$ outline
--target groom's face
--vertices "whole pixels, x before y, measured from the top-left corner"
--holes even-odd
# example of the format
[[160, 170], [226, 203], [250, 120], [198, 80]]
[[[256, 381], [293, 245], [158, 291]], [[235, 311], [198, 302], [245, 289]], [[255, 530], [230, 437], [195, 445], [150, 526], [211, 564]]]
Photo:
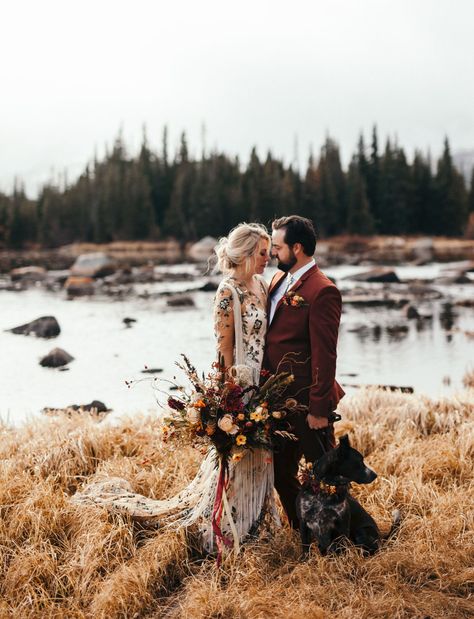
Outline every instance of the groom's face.
[[297, 258], [293, 250], [285, 241], [285, 229], [278, 229], [272, 231], [272, 249], [271, 253], [272, 257], [277, 259], [278, 263], [277, 266], [281, 271], [288, 272], [297, 263]]

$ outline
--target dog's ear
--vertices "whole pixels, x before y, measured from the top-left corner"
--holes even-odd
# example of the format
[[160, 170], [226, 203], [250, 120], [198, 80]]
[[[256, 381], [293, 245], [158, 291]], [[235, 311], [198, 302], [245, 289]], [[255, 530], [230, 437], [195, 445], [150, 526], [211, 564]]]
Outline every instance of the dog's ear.
[[333, 449], [326, 453], [313, 463], [313, 474], [317, 477], [321, 479], [328, 473], [337, 460], [337, 449]]
[[327, 456], [323, 456], [317, 460], [313, 463], [313, 475], [320, 478], [324, 477], [327, 471], [329, 462], [328, 463], [328, 458]]
[[341, 436], [339, 440], [339, 446], [343, 451], [348, 449], [350, 448], [350, 444], [349, 437], [346, 433], [345, 435]]

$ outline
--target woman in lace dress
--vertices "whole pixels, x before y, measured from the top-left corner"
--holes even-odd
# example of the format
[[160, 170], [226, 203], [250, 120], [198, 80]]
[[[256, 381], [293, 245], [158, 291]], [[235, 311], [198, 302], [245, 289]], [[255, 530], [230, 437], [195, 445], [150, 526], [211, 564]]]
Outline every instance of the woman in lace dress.
[[[216, 294], [214, 308], [214, 318], [217, 354], [223, 360], [224, 366], [236, 376], [245, 376], [244, 383], [259, 384], [262, 365], [267, 325], [267, 306], [268, 286], [262, 276], [269, 259], [270, 237], [262, 225], [244, 223], [233, 229], [227, 238], [222, 238], [216, 250], [218, 260], [217, 267], [224, 275]], [[221, 528], [224, 534], [232, 537], [237, 544], [256, 531], [264, 515], [268, 512], [278, 522], [274, 501], [273, 484], [273, 463], [271, 453], [261, 448], [247, 451], [245, 457], [239, 462], [232, 464], [229, 476], [228, 501]]]
[[[236, 376], [258, 385], [263, 357], [267, 320], [266, 310], [268, 289], [262, 274], [269, 260], [270, 238], [264, 226], [243, 223], [232, 230], [228, 237], [221, 238], [216, 248], [217, 267], [224, 275], [216, 294], [214, 305], [214, 320], [216, 340], [216, 357], [222, 358], [226, 368]], [[115, 478], [95, 481], [71, 498], [77, 504], [92, 502], [129, 515], [137, 519], [160, 519], [165, 526], [176, 529], [197, 524], [201, 534], [203, 547], [212, 553], [216, 548], [216, 540], [211, 520], [218, 480], [218, 458], [213, 445], [208, 451], [194, 479], [177, 495], [168, 499], [156, 500], [134, 493], [127, 480]], [[235, 550], [247, 536], [256, 532], [265, 514], [269, 514], [278, 522], [274, 501], [274, 485], [272, 456], [266, 449], [247, 450], [240, 462], [231, 460], [220, 529], [225, 538], [232, 540]]]

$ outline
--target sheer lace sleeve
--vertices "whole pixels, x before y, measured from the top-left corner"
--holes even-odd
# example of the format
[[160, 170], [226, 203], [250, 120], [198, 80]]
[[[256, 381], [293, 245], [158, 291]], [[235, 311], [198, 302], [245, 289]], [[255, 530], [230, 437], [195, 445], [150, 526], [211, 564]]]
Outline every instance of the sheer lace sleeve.
[[216, 340], [216, 348], [217, 358], [220, 355], [224, 357], [224, 364], [227, 368], [233, 365], [234, 349], [234, 324], [233, 301], [232, 291], [226, 286], [221, 285], [217, 291], [214, 303], [214, 329]]

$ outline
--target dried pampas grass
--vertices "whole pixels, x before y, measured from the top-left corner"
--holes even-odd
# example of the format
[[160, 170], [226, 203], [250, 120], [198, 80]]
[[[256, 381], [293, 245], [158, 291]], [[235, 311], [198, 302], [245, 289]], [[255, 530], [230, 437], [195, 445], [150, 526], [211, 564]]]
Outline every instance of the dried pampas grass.
[[286, 527], [245, 546], [239, 557], [228, 556], [219, 570], [213, 558], [201, 557], [191, 536], [137, 523], [95, 507], [74, 506], [68, 497], [89, 480], [109, 475], [128, 478], [136, 491], [157, 498], [171, 496], [191, 480], [199, 464], [199, 453], [160, 442], [157, 419], [140, 418], [97, 424], [90, 418], [41, 419], [18, 429], [0, 426], [0, 617], [85, 617], [252, 618], [396, 618], [401, 617], [462, 618], [474, 615], [474, 395], [472, 390], [444, 400], [367, 389], [341, 402], [338, 435], [349, 431], [353, 444], [365, 454], [367, 463], [380, 474], [375, 483], [353, 489], [356, 495], [386, 531], [389, 527], [391, 510], [400, 507], [403, 517], [400, 531], [375, 557], [365, 558], [353, 547], [341, 556], [323, 558], [314, 550], [307, 562], [301, 564], [298, 535]]

